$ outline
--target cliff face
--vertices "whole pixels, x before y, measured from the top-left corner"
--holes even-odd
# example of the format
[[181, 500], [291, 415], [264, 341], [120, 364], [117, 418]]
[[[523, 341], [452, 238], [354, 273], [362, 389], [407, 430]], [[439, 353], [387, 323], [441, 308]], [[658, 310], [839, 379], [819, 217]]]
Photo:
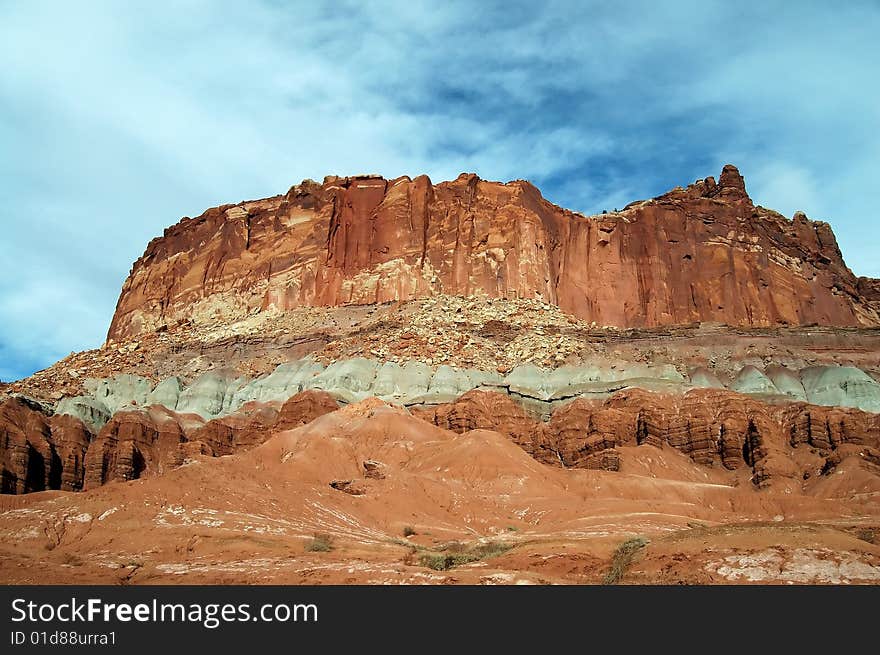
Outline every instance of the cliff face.
[[85, 471], [85, 457], [92, 435], [80, 420], [68, 415], [47, 416], [38, 408], [19, 398], [7, 398], [0, 403], [0, 494], [19, 494], [50, 489], [73, 491], [82, 490]]
[[[474, 430], [492, 430], [504, 435], [537, 460], [553, 467], [621, 470], [622, 448], [642, 446], [671, 447], [707, 467], [732, 471], [743, 470], [756, 488], [775, 488], [789, 494], [806, 494], [810, 487], [805, 481], [831, 474], [848, 458], [872, 477], [880, 474], [880, 415], [851, 408], [818, 406], [800, 402], [773, 404], [722, 389], [694, 389], [683, 395], [660, 394], [630, 387], [602, 400], [582, 397], [560, 407], [545, 423], [533, 417], [506, 394], [474, 389], [447, 403], [410, 408], [412, 414], [428, 423], [461, 434]], [[157, 405], [119, 411], [95, 436], [76, 417], [62, 415], [48, 416], [16, 397], [0, 402], [0, 469], [3, 494], [20, 494], [51, 489], [74, 491], [93, 489], [112, 481], [124, 481], [163, 475], [200, 455], [216, 457], [239, 454], [260, 445], [276, 434], [293, 429], [339, 409], [336, 399], [324, 391], [305, 390], [282, 403], [250, 403], [233, 414], [206, 422], [196, 415], [176, 412]], [[372, 399], [367, 409], [384, 406], [383, 401]]]
[[586, 217], [551, 204], [529, 182], [489, 183], [469, 174], [435, 185], [425, 176], [387, 180], [378, 177], [326, 178], [322, 185], [308, 180], [281, 196], [210, 209], [196, 219], [186, 218], [149, 244], [124, 284], [107, 338], [123, 339], [181, 321], [207, 319], [235, 320], [255, 311], [317, 305], [369, 304], [441, 294], [543, 299], [587, 321], [620, 327], [640, 327], [708, 321], [755, 326], [813, 323], [844, 326], [880, 324], [876, 302], [862, 295], [876, 292], [874, 281], [857, 279], [845, 265], [830, 226], [798, 214], [791, 220], [752, 203], [737, 169], [727, 165], [717, 183], [712, 177], [614, 213]]
[[195, 455], [221, 456], [238, 453], [260, 444], [276, 432], [293, 429], [339, 408], [337, 402], [328, 393], [310, 390], [293, 396], [278, 406], [256, 403], [224, 418], [204, 422], [195, 414], [177, 413], [159, 405], [136, 407], [118, 412], [97, 434], [93, 434], [79, 419], [69, 415], [47, 415], [43, 409], [20, 398], [5, 398], [0, 403], [0, 494], [20, 494], [48, 490], [78, 491], [91, 489], [112, 481], [124, 481], [159, 475], [179, 466]]
[[415, 415], [430, 423], [458, 433], [481, 429], [502, 432], [540, 462], [570, 468], [620, 470], [621, 448], [646, 445], [673, 448], [700, 464], [732, 471], [742, 469], [757, 488], [773, 487], [786, 493], [801, 493], [805, 481], [832, 473], [842, 460], [850, 457], [872, 475], [880, 474], [880, 414], [839, 407], [821, 407], [804, 403], [770, 404], [722, 389], [696, 389], [680, 396], [663, 395], [639, 389], [626, 389], [603, 400], [579, 398], [559, 408], [545, 424], [534, 420], [506, 395], [477, 390], [468, 392], [451, 403], [414, 409]]

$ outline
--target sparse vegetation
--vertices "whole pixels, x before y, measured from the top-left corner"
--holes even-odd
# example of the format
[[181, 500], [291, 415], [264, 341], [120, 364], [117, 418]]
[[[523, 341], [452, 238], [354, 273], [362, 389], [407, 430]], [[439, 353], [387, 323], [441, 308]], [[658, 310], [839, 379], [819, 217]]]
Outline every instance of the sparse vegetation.
[[323, 533], [315, 533], [313, 539], [306, 543], [305, 550], [308, 552], [328, 552], [333, 550], [333, 543], [332, 538], [330, 535]]
[[628, 540], [620, 544], [617, 548], [614, 553], [609, 571], [605, 574], [604, 584], [616, 584], [622, 579], [633, 562], [637, 553], [647, 545], [648, 541], [641, 537], [637, 537]]
[[469, 545], [464, 545], [458, 542], [452, 542], [437, 551], [425, 552], [420, 556], [419, 561], [422, 566], [441, 571], [473, 562], [498, 556], [512, 549], [514, 545], [491, 541]]
[[514, 526], [507, 526], [507, 531], [512, 532], [516, 532], [520, 529], [518, 527]]
[[871, 544], [875, 544], [876, 535], [874, 529], [864, 528], [857, 530], [856, 537], [861, 540]]
[[408, 537], [413, 536], [417, 534], [416, 530], [411, 526], [407, 525], [402, 528], [402, 533], [404, 537]]

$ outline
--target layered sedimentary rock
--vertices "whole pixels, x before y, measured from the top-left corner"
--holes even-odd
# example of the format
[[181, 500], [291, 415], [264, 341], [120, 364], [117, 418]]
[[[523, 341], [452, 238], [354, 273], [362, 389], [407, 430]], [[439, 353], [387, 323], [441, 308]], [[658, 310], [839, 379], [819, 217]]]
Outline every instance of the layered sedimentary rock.
[[[633, 387], [679, 394], [693, 387], [726, 389], [718, 376], [704, 368], [693, 369], [687, 377], [670, 365], [651, 365], [634, 362], [598, 362], [547, 369], [531, 364], [517, 366], [504, 376], [494, 371], [439, 366], [435, 369], [422, 362], [412, 360], [401, 363], [358, 358], [336, 361], [325, 367], [311, 357], [278, 365], [272, 373], [252, 380], [227, 373], [208, 371], [187, 384], [175, 375], [152, 386], [146, 379], [128, 375], [86, 382], [94, 395], [63, 398], [57, 405], [55, 413], [76, 416], [97, 432], [116, 411], [157, 404], [180, 413], [193, 413], [207, 420], [239, 413], [249, 403], [267, 404], [283, 402], [306, 389], [323, 392], [342, 402], [356, 402], [372, 396], [407, 406], [439, 404], [453, 401], [471, 389], [487, 389], [506, 393], [533, 414], [548, 418], [552, 411], [577, 396], [601, 397], [620, 389]], [[852, 407], [880, 413], [880, 384], [864, 371], [853, 366], [812, 366], [799, 370], [777, 365], [767, 366], [765, 372], [750, 364], [741, 368], [728, 386], [731, 390], [773, 401], [807, 401], [817, 405]]]
[[[493, 430], [504, 434], [538, 460], [555, 466], [617, 470], [626, 464], [621, 449], [647, 444], [675, 449], [702, 465], [742, 473], [758, 486], [796, 484], [853, 456], [871, 462], [878, 445], [878, 418], [880, 410], [880, 391], [870, 338], [826, 340], [833, 352], [857, 352], [860, 357], [819, 356], [810, 325], [880, 327], [880, 281], [854, 277], [844, 263], [829, 226], [797, 214], [791, 220], [752, 203], [738, 170], [727, 165], [717, 182], [710, 178], [608, 214], [588, 217], [554, 206], [527, 182], [495, 183], [467, 175], [434, 186], [426, 176], [388, 180], [372, 176], [305, 181], [282, 196], [210, 209], [197, 219], [185, 219], [151, 242], [126, 279], [104, 348], [89, 356], [102, 362], [96, 375], [74, 356], [60, 362], [42, 399], [57, 401], [53, 409], [12, 398], [0, 405], [4, 493], [85, 488], [164, 473], [198, 454], [221, 456], [248, 450], [276, 433], [372, 397], [406, 407], [430, 423], [459, 432]], [[723, 328], [722, 323], [743, 326], [801, 325], [795, 354], [786, 341], [760, 352], [747, 342], [763, 331]], [[693, 358], [670, 358], [664, 344], [696, 321], [703, 341]], [[429, 297], [411, 305], [383, 314], [377, 304]], [[717, 348], [726, 331], [747, 343]], [[502, 362], [496, 345], [518, 344]], [[594, 324], [653, 330], [603, 330]], [[449, 357], [455, 349], [470, 353], [456, 363]], [[283, 350], [262, 347], [283, 338]], [[540, 349], [525, 348], [528, 341], [543, 341]]]
[[800, 402], [776, 406], [726, 390], [696, 389], [681, 396], [672, 396], [635, 389], [618, 392], [606, 401], [577, 399], [557, 410], [546, 424], [532, 419], [503, 394], [472, 390], [453, 403], [419, 410], [416, 415], [438, 426], [458, 432], [483, 428], [506, 434], [540, 462], [568, 467], [619, 470], [618, 446], [669, 446], [691, 457], [698, 464], [721, 467], [733, 471], [744, 469], [755, 486], [766, 487], [772, 484], [792, 490], [798, 489], [802, 481], [829, 471], [845, 456], [859, 457], [870, 468], [880, 449], [880, 415], [847, 408], [822, 407]]
[[108, 338], [121, 339], [190, 320], [236, 320], [261, 310], [405, 300], [439, 294], [543, 299], [587, 321], [622, 327], [718, 321], [734, 325], [764, 326], [777, 324], [878, 325], [876, 281], [856, 278], [845, 265], [830, 226], [796, 214], [792, 220], [751, 203], [737, 169], [727, 165], [716, 183], [712, 177], [613, 213], [587, 217], [552, 205], [528, 182], [495, 183], [470, 175], [434, 185], [426, 176], [390, 180], [369, 176], [306, 181], [280, 196], [210, 209], [197, 218], [186, 218], [150, 243], [123, 286]]
[[[880, 464], [880, 414], [841, 407], [818, 406], [799, 401], [772, 404], [756, 397], [717, 388], [695, 388], [682, 394], [659, 393], [631, 387], [605, 398], [579, 397], [560, 406], [543, 422], [511, 393], [472, 389], [450, 403], [414, 406], [410, 412], [427, 422], [458, 433], [490, 429], [505, 435], [541, 463], [569, 468], [621, 469], [620, 447], [648, 445], [674, 448], [699, 464], [743, 473], [757, 487], [772, 486], [798, 492], [804, 480], [833, 471], [845, 458], [854, 458], [872, 473]], [[71, 416], [47, 416], [44, 409], [13, 397], [0, 404], [0, 452], [4, 493], [24, 493], [49, 489], [75, 490], [162, 474], [197, 455], [220, 456], [245, 452], [277, 433], [303, 425], [339, 408], [339, 402], [326, 391], [306, 390], [285, 401], [248, 402], [230, 415], [208, 421], [196, 414], [175, 412], [159, 405], [118, 411], [95, 437], [79, 419]], [[766, 377], [749, 370], [742, 378], [761, 381]]]
[[104, 426], [95, 438], [85, 457], [85, 488], [93, 488], [114, 480], [123, 481], [158, 475], [180, 465], [195, 455], [222, 456], [245, 451], [263, 442], [276, 432], [297, 427], [338, 408], [338, 404], [328, 393], [309, 391], [293, 396], [284, 403], [249, 403], [233, 414], [206, 422], [198, 414], [175, 412], [158, 404], [142, 409], [120, 411]]
[[316, 418], [339, 408], [338, 402], [327, 392], [310, 390], [296, 394], [278, 407], [277, 402], [267, 404], [252, 401], [247, 403], [231, 415], [209, 421], [202, 427], [192, 432], [189, 439], [207, 444], [212, 455], [225, 455], [246, 450], [266, 440], [273, 433], [291, 429], [308, 423]]
[[0, 403], [0, 474], [2, 478], [2, 493], [18, 494], [51, 489], [74, 491], [82, 489], [85, 469], [85, 457], [92, 435], [86, 426], [77, 418], [65, 415], [47, 416], [40, 407], [34, 406], [19, 398], [9, 398]]
[[52, 489], [71, 491], [94, 488], [112, 481], [125, 481], [161, 474], [180, 465], [195, 455], [221, 456], [241, 452], [261, 443], [277, 432], [295, 428], [338, 408], [338, 403], [326, 392], [308, 391], [293, 396], [283, 403], [249, 403], [237, 412], [220, 419], [206, 421], [196, 414], [178, 413], [160, 405], [152, 405], [146, 408], [132, 407], [116, 412], [95, 436], [80, 419], [70, 415], [48, 415], [45, 408], [33, 405], [21, 398], [9, 398], [0, 403], [0, 472], [2, 476], [2, 493], [19, 494]]
[[112, 481], [125, 481], [162, 473], [182, 464], [189, 455], [204, 452], [197, 443], [193, 449], [186, 438], [186, 431], [202, 424], [198, 417], [190, 415], [179, 415], [161, 406], [153, 406], [145, 410], [119, 411], [101, 430], [88, 450], [85, 462], [86, 470], [84, 488], [90, 489]]
[[413, 408], [414, 415], [440, 427], [460, 433], [480, 429], [496, 431], [506, 435], [532, 455], [537, 457], [545, 440], [544, 436], [545, 428], [539, 421], [525, 412], [521, 406], [507, 395], [486, 391], [472, 390], [459, 397], [455, 402], [438, 405]]

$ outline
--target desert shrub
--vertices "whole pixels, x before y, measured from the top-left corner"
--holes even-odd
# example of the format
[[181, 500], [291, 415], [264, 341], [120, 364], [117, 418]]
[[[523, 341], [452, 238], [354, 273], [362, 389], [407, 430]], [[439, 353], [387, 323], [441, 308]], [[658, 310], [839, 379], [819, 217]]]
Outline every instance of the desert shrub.
[[604, 580], [604, 584], [616, 584], [622, 579], [633, 562], [637, 553], [647, 545], [647, 540], [641, 537], [637, 537], [628, 540], [620, 544], [615, 551], [612, 560], [609, 570], [606, 574]]
[[456, 542], [451, 542], [443, 547], [441, 551], [425, 552], [420, 556], [419, 561], [421, 565], [434, 570], [446, 570], [473, 562], [494, 557], [509, 551], [514, 546], [499, 542], [489, 542], [467, 545]]
[[333, 549], [332, 538], [330, 535], [322, 533], [315, 533], [314, 538], [307, 542], [305, 548], [307, 552], [328, 552]]
[[411, 526], [408, 525], [403, 527], [402, 532], [402, 533], [404, 537], [408, 537], [413, 536], [417, 534], [416, 530]]

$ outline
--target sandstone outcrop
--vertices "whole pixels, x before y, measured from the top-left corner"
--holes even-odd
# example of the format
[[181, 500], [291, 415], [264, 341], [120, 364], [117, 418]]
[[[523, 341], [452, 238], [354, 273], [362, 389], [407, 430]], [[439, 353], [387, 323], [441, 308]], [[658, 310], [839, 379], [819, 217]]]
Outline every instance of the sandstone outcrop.
[[388, 180], [373, 176], [326, 178], [322, 184], [307, 180], [280, 196], [210, 209], [197, 218], [186, 218], [150, 243], [123, 286], [108, 338], [118, 340], [183, 322], [221, 319], [230, 324], [259, 311], [405, 300], [441, 294], [541, 299], [585, 320], [620, 327], [683, 324], [698, 321], [718, 321], [733, 325], [762, 326], [781, 324], [878, 325], [876, 283], [856, 278], [845, 265], [830, 226], [798, 214], [791, 220], [752, 203], [737, 169], [726, 165], [718, 181], [708, 178], [647, 201], [632, 203], [621, 211], [588, 217], [561, 208], [545, 200], [534, 186], [522, 180], [503, 184], [464, 174], [455, 180], [434, 185], [426, 176]]
[[48, 416], [39, 408], [20, 398], [10, 398], [0, 402], [0, 473], [2, 477], [2, 493], [18, 494], [51, 489], [74, 491], [82, 489], [85, 469], [84, 460], [92, 435], [86, 426], [76, 417], [63, 415]]
[[19, 494], [52, 489], [70, 491], [94, 488], [112, 481], [123, 481], [158, 475], [179, 466], [195, 455], [221, 456], [241, 452], [261, 443], [277, 432], [296, 428], [338, 408], [338, 402], [326, 392], [308, 391], [295, 395], [284, 402], [262, 403], [250, 402], [236, 412], [207, 422], [196, 414], [179, 413], [158, 404], [146, 407], [130, 407], [118, 412], [95, 434], [77, 417], [70, 415], [47, 415], [44, 408], [17, 397], [8, 398], [0, 402], [0, 473], [2, 477], [2, 493]]
[[[755, 396], [714, 388], [695, 388], [680, 394], [659, 393], [632, 387], [605, 397], [583, 396], [560, 404], [544, 422], [517, 394], [473, 388], [449, 403], [413, 405], [411, 413], [431, 424], [460, 434], [485, 429], [503, 434], [540, 462], [566, 468], [621, 469], [621, 447], [648, 445], [674, 448], [701, 465], [742, 472], [756, 487], [775, 487], [798, 492], [804, 481], [835, 469], [847, 457], [854, 458], [870, 472], [880, 448], [880, 415], [850, 408], [813, 405], [790, 397], [788, 402], [766, 402], [765, 375], [750, 369], [741, 378], [758, 382]], [[76, 490], [93, 488], [111, 481], [123, 481], [163, 474], [197, 455], [220, 456], [244, 452], [266, 441], [271, 435], [307, 424], [339, 408], [339, 401], [326, 391], [306, 390], [285, 401], [248, 402], [231, 414], [207, 421], [195, 413], [178, 413], [160, 405], [118, 411], [95, 437], [77, 417], [63, 415], [47, 416], [42, 408], [13, 397], [0, 404], [0, 443], [4, 493], [23, 493], [48, 489]], [[789, 374], [776, 369], [773, 374], [780, 379]]]
[[262, 443], [274, 433], [295, 428], [308, 423], [320, 416], [338, 409], [340, 404], [327, 392], [309, 390], [295, 395], [282, 404], [277, 402], [265, 403], [250, 401], [233, 413], [225, 417], [213, 419], [191, 433], [189, 438], [207, 445], [211, 454], [216, 456], [236, 453]]
[[776, 405], [725, 390], [695, 389], [677, 397], [636, 389], [618, 392], [605, 401], [578, 398], [555, 411], [547, 424], [532, 419], [507, 397], [493, 392], [471, 391], [453, 403], [417, 410], [416, 415], [440, 427], [461, 433], [478, 428], [503, 432], [538, 460], [558, 467], [620, 469], [619, 447], [649, 445], [658, 447], [669, 446], [687, 455], [698, 464], [735, 471], [745, 470], [754, 486], [799, 490], [803, 481], [832, 469], [842, 456], [836, 450], [847, 445], [855, 447], [868, 468], [876, 464], [872, 458], [880, 446], [880, 415], [857, 410], [810, 405], [802, 402]]
[[[426, 177], [387, 180], [374, 175], [306, 181], [281, 196], [215, 208], [166, 230], [134, 265], [120, 296], [106, 342], [93, 350], [73, 354], [23, 380], [0, 385], [0, 475], [2, 496], [0, 568], [9, 581], [31, 584], [56, 581], [278, 583], [520, 582], [599, 582], [617, 541], [643, 535], [651, 544], [628, 571], [629, 581], [708, 582], [749, 574], [748, 581], [877, 581], [880, 568], [875, 539], [880, 499], [880, 280], [856, 278], [846, 267], [829, 226], [797, 213], [791, 220], [751, 202], [740, 172], [728, 165], [719, 175], [609, 213], [588, 217], [553, 206], [529, 182], [489, 183], [469, 174], [435, 185]], [[448, 572], [424, 570], [423, 555], [467, 553], [487, 547], [485, 561]], [[339, 543], [330, 553], [312, 548], [311, 534]], [[810, 570], [786, 577], [782, 563]], [[676, 577], [688, 565], [697, 575]]]
[[[738, 468], [699, 465], [665, 443], [617, 446], [596, 451], [588, 465], [620, 469], [620, 473], [542, 465], [500, 431], [476, 428], [457, 433], [426, 422], [374, 398], [332, 412], [294, 430], [278, 432], [261, 445], [229, 457], [203, 458], [162, 475], [76, 494], [46, 493], [3, 499], [0, 511], [0, 577], [10, 584], [360, 584], [600, 584], [617, 551], [637, 533], [650, 542], [626, 573], [628, 583], [716, 583], [742, 575], [741, 582], [868, 584], [880, 581], [880, 561], [874, 541], [877, 528], [880, 450], [849, 440], [830, 450], [820, 471], [807, 480], [779, 478], [782, 493], [747, 482], [754, 472], [746, 462]], [[646, 400], [633, 397], [605, 407], [604, 418], [593, 419], [594, 435], [628, 435], [610, 423], [614, 410], [631, 416], [628, 403], [644, 407]], [[797, 469], [823, 461], [808, 442], [796, 445]], [[773, 460], [755, 436], [753, 449], [745, 454], [759, 467]], [[471, 405], [491, 413], [493, 401], [481, 394]], [[478, 562], [458, 556], [491, 547]], [[442, 557], [445, 570], [438, 570], [422, 554]], [[574, 411], [571, 426], [583, 425]]]
[[829, 226], [796, 214], [791, 220], [751, 202], [739, 171], [727, 165], [717, 182], [711, 177], [609, 214], [588, 217], [558, 208], [524, 180], [502, 184], [467, 175], [435, 185], [426, 177], [385, 180], [375, 175], [304, 182], [281, 196], [212, 209], [195, 219], [185, 219], [151, 242], [125, 282], [105, 345], [98, 351], [70, 355], [27, 385], [9, 384], [5, 393], [39, 392], [43, 406], [8, 397], [0, 415], [4, 492], [92, 488], [109, 482], [162, 474], [198, 454], [221, 456], [240, 452], [345, 405], [374, 402], [401, 405], [433, 424], [459, 433], [490, 430], [505, 435], [540, 462], [568, 468], [621, 469], [626, 447], [672, 447], [702, 465], [739, 473], [759, 486], [798, 484], [855, 457], [873, 458], [880, 404], [876, 350], [880, 325], [880, 281], [854, 277], [846, 267]]
[[545, 426], [525, 412], [522, 406], [506, 395], [487, 391], [473, 390], [464, 394], [454, 402], [433, 406], [416, 407], [411, 410], [414, 415], [442, 428], [459, 433], [480, 429], [496, 431], [506, 435], [530, 454], [544, 461], [548, 459], [539, 456], [544, 438]]
[[161, 406], [155, 405], [143, 410], [117, 412], [98, 434], [86, 453], [84, 489], [90, 489], [112, 481], [127, 481], [151, 475], [158, 475], [182, 464], [189, 455], [202, 451], [197, 447], [194, 452], [189, 446], [186, 432], [195, 428], [202, 422], [197, 416], [177, 414]]
[[235, 413], [206, 422], [198, 414], [175, 412], [160, 405], [154, 405], [143, 409], [118, 412], [99, 432], [85, 457], [85, 488], [93, 488], [114, 480], [122, 481], [157, 475], [179, 466], [195, 455], [221, 456], [242, 452], [260, 444], [276, 432], [295, 428], [339, 408], [338, 404], [330, 395], [323, 392], [308, 391], [293, 396], [284, 403], [247, 403]]

